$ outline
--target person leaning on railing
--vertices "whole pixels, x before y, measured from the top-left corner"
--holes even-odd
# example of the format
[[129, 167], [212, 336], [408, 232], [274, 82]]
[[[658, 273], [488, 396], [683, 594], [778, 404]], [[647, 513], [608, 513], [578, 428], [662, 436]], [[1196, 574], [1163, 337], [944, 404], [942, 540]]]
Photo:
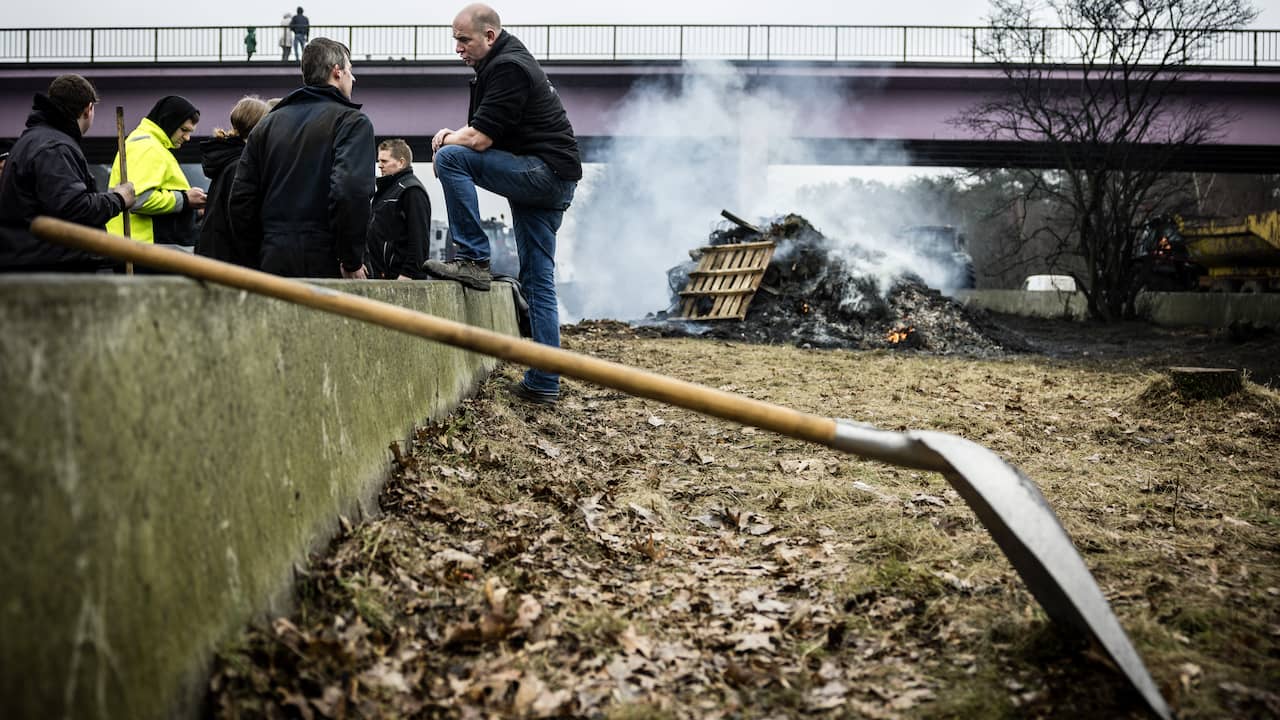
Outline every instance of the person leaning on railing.
[[35, 94], [32, 111], [26, 122], [27, 128], [11, 149], [0, 183], [0, 271], [41, 271], [92, 272], [110, 267], [113, 263], [102, 257], [38, 239], [29, 230], [30, 221], [41, 214], [99, 229], [135, 201], [132, 183], [122, 183], [105, 192], [98, 192], [80, 145], [81, 137], [92, 127], [98, 98], [92, 83], [78, 75], [62, 75], [53, 80], [47, 92]]
[[310, 25], [309, 20], [305, 15], [302, 7], [298, 6], [289, 26], [294, 35], [294, 52], [299, 61], [302, 62], [302, 54], [309, 38], [309, 31]]

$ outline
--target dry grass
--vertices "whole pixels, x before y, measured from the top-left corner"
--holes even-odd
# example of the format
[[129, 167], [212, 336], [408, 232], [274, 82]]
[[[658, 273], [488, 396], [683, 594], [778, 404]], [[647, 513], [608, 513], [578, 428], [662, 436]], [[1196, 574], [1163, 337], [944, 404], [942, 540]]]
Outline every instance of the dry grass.
[[[385, 513], [338, 539], [302, 586], [300, 611], [287, 623], [248, 630], [239, 649], [228, 652], [211, 682], [218, 716], [351, 716], [575, 715], [624, 718], [790, 716], [801, 714], [883, 717], [1141, 717], [1139, 703], [1092, 651], [1054, 629], [966, 505], [939, 476], [869, 463], [822, 448], [571, 381], [556, 410], [525, 406], [497, 390], [517, 369], [505, 368], [445, 426], [422, 429], [415, 453], [384, 492]], [[1280, 512], [1280, 394], [1255, 385], [1233, 398], [1189, 404], [1172, 395], [1141, 362], [1075, 363], [1032, 359], [977, 360], [651, 339], [608, 331], [567, 336], [566, 347], [818, 414], [857, 419], [890, 429], [932, 429], [955, 433], [992, 448], [1038, 483], [1075, 542], [1179, 717], [1268, 717], [1280, 713]]]

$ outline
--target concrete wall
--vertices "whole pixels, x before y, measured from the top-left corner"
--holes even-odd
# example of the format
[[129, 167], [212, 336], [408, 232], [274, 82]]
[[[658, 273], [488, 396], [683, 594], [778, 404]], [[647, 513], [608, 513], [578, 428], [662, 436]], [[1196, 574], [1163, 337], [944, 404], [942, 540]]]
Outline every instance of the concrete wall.
[[[293, 565], [333, 533], [339, 515], [370, 511], [389, 462], [388, 443], [405, 437], [414, 423], [449, 412], [496, 364], [489, 358], [277, 301], [179, 278], [0, 277], [0, 526], [7, 536], [0, 547], [0, 716], [7, 718], [162, 718], [192, 714], [202, 692], [212, 651], [254, 615], [287, 603]], [[455, 283], [369, 283], [334, 284], [347, 290], [513, 335], [517, 331], [509, 291], [465, 292]]]
[[[1241, 294], [1191, 292], [1187, 293], [1141, 293], [1135, 303], [1139, 315], [1159, 325], [1179, 326], [1227, 327], [1237, 323], [1247, 323], [1259, 327], [1280, 328], [1280, 293]], [[995, 312], [1025, 316], [1081, 320], [1088, 317], [1087, 303], [1083, 294], [1053, 291], [1032, 292], [1017, 290], [962, 290], [956, 292], [956, 298], [965, 304]]]

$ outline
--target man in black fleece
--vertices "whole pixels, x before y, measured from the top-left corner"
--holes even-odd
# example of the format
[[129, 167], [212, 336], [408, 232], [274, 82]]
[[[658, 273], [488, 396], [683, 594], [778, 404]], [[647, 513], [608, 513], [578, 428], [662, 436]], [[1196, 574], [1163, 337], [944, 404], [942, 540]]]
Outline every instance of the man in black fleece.
[[132, 183], [122, 183], [106, 192], [97, 192], [96, 183], [87, 166], [79, 141], [93, 124], [98, 97], [91, 83], [80, 75], [63, 75], [54, 79], [45, 94], [36, 94], [26, 130], [11, 149], [0, 183], [0, 271], [95, 271], [110, 266], [112, 262], [97, 255], [40, 240], [29, 232], [30, 221], [40, 214], [100, 229], [114, 216], [133, 204], [135, 195]]
[[[519, 280], [529, 306], [531, 335], [536, 342], [559, 347], [558, 311], [554, 276], [556, 235], [583, 171], [574, 133], [557, 93], [535, 59], [518, 39], [503, 30], [497, 13], [489, 5], [473, 4], [463, 9], [452, 22], [457, 51], [464, 62], [474, 68], [467, 125], [459, 130], [443, 128], [433, 137], [434, 165], [444, 193], [451, 234], [458, 252], [455, 262], [428, 261], [423, 268], [433, 276], [455, 280], [475, 290], [488, 291], [490, 246], [481, 224], [476, 191], [477, 185], [509, 199], [520, 265]], [[512, 390], [520, 397], [534, 402], [554, 403], [559, 397], [559, 375], [530, 368]]]
[[308, 43], [301, 58], [305, 85], [279, 101], [251, 134], [239, 160], [228, 204], [230, 224], [238, 245], [257, 250], [260, 270], [284, 276], [366, 278], [362, 260], [374, 186], [375, 146], [372, 123], [350, 99], [354, 79], [347, 47], [324, 37]]

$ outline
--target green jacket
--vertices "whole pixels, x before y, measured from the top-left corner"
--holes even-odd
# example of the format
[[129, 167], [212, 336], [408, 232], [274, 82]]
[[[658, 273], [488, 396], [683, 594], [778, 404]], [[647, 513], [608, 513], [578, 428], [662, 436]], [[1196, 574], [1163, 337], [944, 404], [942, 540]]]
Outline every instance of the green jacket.
[[[128, 180], [133, 183], [137, 199], [130, 210], [131, 237], [139, 242], [190, 245], [195, 242], [190, 230], [193, 226], [192, 209], [187, 206], [185, 191], [191, 187], [172, 151], [173, 144], [160, 127], [145, 117], [129, 136], [126, 142]], [[123, 236], [123, 214], [114, 217], [107, 223], [107, 232]], [[113, 187], [120, 182], [119, 159], [118, 155], [111, 168], [109, 187]]]

